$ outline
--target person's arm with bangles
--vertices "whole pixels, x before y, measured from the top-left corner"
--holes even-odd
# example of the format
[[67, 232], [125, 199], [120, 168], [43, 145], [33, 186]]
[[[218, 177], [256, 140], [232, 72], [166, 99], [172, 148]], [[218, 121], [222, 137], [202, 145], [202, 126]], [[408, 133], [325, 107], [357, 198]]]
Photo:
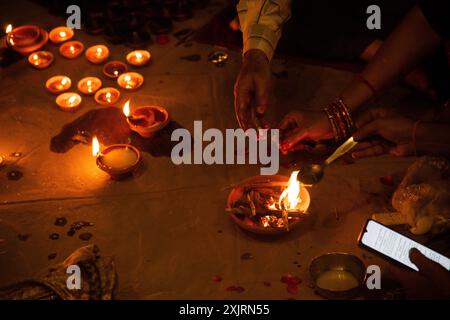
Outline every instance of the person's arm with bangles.
[[[281, 122], [279, 126], [284, 136], [281, 145], [281, 150], [286, 153], [300, 148], [303, 141], [310, 140], [315, 141], [333, 139], [338, 143], [343, 141], [353, 134], [356, 141], [362, 141], [353, 153], [353, 157], [360, 157], [377, 155], [388, 152], [395, 155], [411, 155], [415, 153], [450, 154], [450, 116], [440, 117], [445, 122], [437, 123], [418, 122], [411, 119], [395, 115], [392, 109], [376, 110], [370, 110], [353, 121], [351, 115], [365, 103], [374, 98], [400, 78], [441, 45], [443, 39], [429, 24], [419, 5], [415, 5], [390, 35], [362, 73], [357, 76], [335, 101], [329, 104], [323, 111], [298, 111], [290, 112]], [[376, 136], [380, 138], [363, 141]]]

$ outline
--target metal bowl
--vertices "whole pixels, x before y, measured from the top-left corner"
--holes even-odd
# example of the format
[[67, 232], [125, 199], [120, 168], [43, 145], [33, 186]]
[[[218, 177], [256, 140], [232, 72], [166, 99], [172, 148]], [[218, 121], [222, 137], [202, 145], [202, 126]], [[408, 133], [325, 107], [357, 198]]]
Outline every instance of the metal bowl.
[[[335, 252], [337, 253], [330, 253], [322, 255], [313, 259], [310, 265], [309, 271], [315, 287], [318, 293], [322, 296], [328, 299], [351, 299], [356, 297], [361, 289], [365, 281], [366, 269], [365, 265], [359, 258], [352, 254]], [[323, 275], [331, 271], [334, 272], [349, 274], [355, 278], [351, 280], [356, 280], [355, 286], [353, 286], [347, 289], [335, 289], [330, 287], [321, 287], [322, 284], [320, 280]], [[343, 284], [338, 282], [343, 281], [341, 277], [337, 277], [333, 280], [337, 287]]]

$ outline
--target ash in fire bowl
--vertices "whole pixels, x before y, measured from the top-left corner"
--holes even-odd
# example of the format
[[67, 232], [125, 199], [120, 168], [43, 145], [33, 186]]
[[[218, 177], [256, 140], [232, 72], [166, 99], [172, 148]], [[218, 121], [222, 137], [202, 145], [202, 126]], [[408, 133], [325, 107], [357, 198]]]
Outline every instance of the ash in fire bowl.
[[231, 219], [242, 228], [248, 231], [259, 234], [275, 235], [286, 233], [299, 226], [301, 221], [308, 215], [308, 209], [310, 205], [310, 196], [308, 190], [297, 179], [298, 171], [294, 171], [290, 178], [283, 176], [260, 176], [252, 177], [244, 181], [232, 189], [228, 198], [226, 211], [230, 214]]

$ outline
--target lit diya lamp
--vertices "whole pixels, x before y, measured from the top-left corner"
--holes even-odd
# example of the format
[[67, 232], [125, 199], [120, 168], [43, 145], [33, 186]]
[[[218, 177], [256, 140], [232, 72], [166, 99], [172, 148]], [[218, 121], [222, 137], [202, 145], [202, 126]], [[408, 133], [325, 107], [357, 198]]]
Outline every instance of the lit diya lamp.
[[49, 92], [57, 94], [61, 93], [70, 89], [72, 83], [70, 78], [66, 76], [62, 76], [60, 75], [58, 76], [54, 76], [47, 80], [46, 84], [46, 88]]
[[102, 63], [109, 58], [110, 54], [109, 50], [106, 46], [102, 45], [96, 45], [87, 49], [85, 53], [86, 58], [92, 63], [96, 64], [100, 64]]
[[39, 50], [47, 43], [48, 39], [48, 33], [42, 29], [37, 26], [31, 25], [26, 25], [15, 28], [8, 26], [7, 28], [9, 32], [7, 32], [6, 41], [7, 46], [22, 55], [26, 56], [35, 51]]
[[52, 53], [47, 51], [38, 51], [29, 55], [28, 60], [29, 64], [31, 65], [35, 68], [40, 70], [48, 68], [53, 62], [54, 61], [54, 57]]
[[131, 52], [127, 55], [126, 59], [128, 63], [134, 66], [143, 66], [147, 64], [148, 64], [149, 60], [150, 60], [151, 56], [150, 52], [145, 50], [136, 50]]
[[135, 110], [131, 113], [130, 110], [130, 101], [128, 100], [125, 104], [123, 108], [123, 114], [127, 117], [127, 121], [131, 129], [136, 132], [141, 136], [145, 138], [153, 137], [156, 133], [162, 129], [168, 124], [169, 120], [169, 116], [168, 112], [165, 108], [158, 106], [148, 106], [140, 107]]
[[120, 61], [111, 61], [106, 64], [103, 68], [103, 73], [108, 77], [113, 79], [117, 79], [120, 75], [128, 71], [128, 68], [126, 64]]
[[92, 142], [92, 153], [95, 158], [96, 156], [96, 163], [99, 168], [110, 175], [112, 179], [119, 180], [130, 176], [137, 167], [138, 167], [141, 157], [139, 150], [132, 145], [124, 144], [117, 144], [108, 146], [102, 151], [100, 151], [100, 145], [98, 139], [94, 135]]
[[294, 171], [291, 175], [289, 179], [284, 176], [260, 176], [249, 178], [233, 188], [229, 195], [226, 210], [229, 214], [232, 220], [242, 228], [253, 233], [269, 235], [274, 235], [286, 233], [299, 226], [301, 221], [308, 216], [307, 212], [310, 205], [310, 196], [308, 190], [297, 179], [298, 171]]
[[60, 26], [55, 28], [50, 31], [49, 36], [50, 41], [55, 44], [60, 44], [69, 40], [73, 38], [74, 34], [74, 33], [73, 29], [64, 26]]
[[81, 105], [82, 99], [80, 95], [76, 93], [72, 92], [66, 92], [68, 93], [63, 93], [59, 95], [56, 99], [56, 103], [61, 110], [68, 112], [73, 112], [79, 109], [80, 105]]
[[102, 89], [98, 90], [95, 95], [95, 101], [101, 105], [108, 106], [113, 106], [117, 103], [120, 98], [120, 91], [114, 88], [107, 87]]
[[135, 90], [142, 86], [144, 82], [144, 78], [141, 74], [134, 72], [129, 72], [121, 74], [117, 80], [118, 85], [122, 88], [128, 90]]
[[102, 86], [102, 82], [99, 78], [95, 77], [85, 77], [79, 81], [77, 86], [78, 90], [84, 94], [89, 95], [91, 95], [98, 91], [101, 87]]
[[7, 32], [7, 41], [10, 46], [15, 47], [15, 46], [20, 47], [24, 47], [32, 45], [36, 43], [40, 36], [40, 31], [39, 27], [32, 25], [26, 25], [18, 27], [13, 29], [11, 24], [10, 26], [9, 24]]
[[69, 41], [62, 44], [59, 49], [60, 54], [64, 57], [68, 59], [74, 59], [80, 56], [84, 49], [84, 44], [79, 41]]

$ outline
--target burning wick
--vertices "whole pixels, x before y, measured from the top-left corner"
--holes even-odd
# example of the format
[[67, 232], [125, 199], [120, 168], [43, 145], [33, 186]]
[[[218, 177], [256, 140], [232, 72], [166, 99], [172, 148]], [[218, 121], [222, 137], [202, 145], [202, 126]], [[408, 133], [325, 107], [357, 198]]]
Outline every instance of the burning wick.
[[11, 24], [9, 24], [6, 28], [6, 34], [7, 34], [11, 33], [12, 29], [13, 29]]
[[74, 46], [70, 46], [70, 48], [69, 49], [72, 54], [76, 53], [75, 52], [75, 47]]
[[39, 61], [37, 60], [39, 60], [39, 56], [36, 54], [34, 54], [33, 57], [34, 63], [35, 65], [39, 65]]
[[92, 140], [92, 155], [95, 157], [97, 157], [100, 152], [100, 145], [98, 140], [96, 136], [94, 136]]
[[101, 48], [97, 48], [96, 50], [96, 54], [99, 59], [102, 55], [103, 50]]
[[138, 52], [136, 54], [136, 59], [137, 61], [141, 61], [143, 57], [142, 53]]
[[59, 34], [59, 35], [61, 38], [65, 38], [67, 35], [65, 31], [61, 31]]
[[[64, 89], [64, 87], [68, 82], [67, 78], [63, 78], [60, 83], [56, 86], [58, 90], [60, 90]], [[74, 97], [75, 96], [71, 97], [74, 98]]]
[[107, 101], [107, 102], [111, 103], [111, 93], [109, 92], [107, 92], [105, 96]]
[[71, 96], [68, 100], [68, 104], [69, 106], [73, 106], [76, 101], [77, 97], [75, 96]]
[[128, 88], [132, 88], [131, 81], [131, 76], [128, 75], [124, 77], [124, 81], [126, 82], [126, 87]]
[[119, 73], [116, 69], [114, 72], [115, 77], [116, 75], [117, 77]]
[[90, 94], [92, 91], [92, 82], [93, 81], [89, 80], [88, 79], [87, 84], [88, 89], [87, 89]]
[[147, 122], [146, 117], [145, 115], [131, 116], [130, 115], [130, 100], [129, 100], [124, 104], [123, 111], [123, 112], [129, 122], [134, 125], [137, 126], [142, 125], [140, 126], [145, 126]]

